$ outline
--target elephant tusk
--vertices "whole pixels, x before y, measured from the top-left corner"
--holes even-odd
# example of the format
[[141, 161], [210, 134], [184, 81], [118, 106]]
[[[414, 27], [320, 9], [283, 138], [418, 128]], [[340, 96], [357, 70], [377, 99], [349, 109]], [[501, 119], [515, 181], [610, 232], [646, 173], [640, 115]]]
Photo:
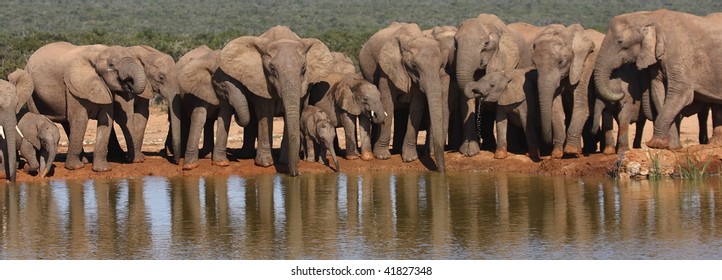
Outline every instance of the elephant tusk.
[[4, 129], [1, 125], [0, 127], [0, 134], [1, 138], [5, 139], [6, 138], [5, 136]]
[[22, 139], [23, 137], [24, 139], [24, 136], [21, 131], [20, 131], [18, 126], [16, 124], [15, 128], [18, 133]]
[[375, 118], [375, 112], [373, 111], [370, 112], [371, 114], [372, 119], [374, 116]]
[[388, 115], [385, 111], [384, 113], [385, 117], [388, 117]]

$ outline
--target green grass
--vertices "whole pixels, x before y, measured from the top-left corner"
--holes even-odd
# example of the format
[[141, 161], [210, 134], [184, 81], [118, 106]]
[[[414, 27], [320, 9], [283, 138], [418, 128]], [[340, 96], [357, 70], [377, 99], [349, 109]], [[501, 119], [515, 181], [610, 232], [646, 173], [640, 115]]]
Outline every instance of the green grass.
[[707, 169], [711, 162], [711, 157], [707, 157], [707, 160], [703, 161], [697, 156], [692, 156], [688, 151], [684, 156], [682, 160], [678, 160], [677, 164], [678, 170], [678, 176], [683, 179], [695, 180], [704, 178], [708, 176]]

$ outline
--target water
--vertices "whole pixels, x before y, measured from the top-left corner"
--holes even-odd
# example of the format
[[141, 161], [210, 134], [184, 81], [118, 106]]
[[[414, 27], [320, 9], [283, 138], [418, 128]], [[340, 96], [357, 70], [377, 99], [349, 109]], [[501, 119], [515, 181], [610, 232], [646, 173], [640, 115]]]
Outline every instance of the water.
[[295, 178], [279, 175], [246, 178], [238, 177], [149, 177], [133, 179], [73, 181], [59, 180], [36, 184], [0, 185], [0, 259], [722, 259], [722, 183], [718, 177], [701, 182], [665, 180], [659, 182], [635, 181], [621, 183], [605, 179], [579, 179], [511, 174], [406, 172], [402, 174], [308, 174]]

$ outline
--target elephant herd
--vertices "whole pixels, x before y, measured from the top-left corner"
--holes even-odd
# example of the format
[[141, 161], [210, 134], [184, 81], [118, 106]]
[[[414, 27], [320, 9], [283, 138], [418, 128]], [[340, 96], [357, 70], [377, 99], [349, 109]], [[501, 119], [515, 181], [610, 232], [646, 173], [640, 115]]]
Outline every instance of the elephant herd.
[[[427, 148], [440, 172], [445, 171], [444, 152], [450, 150], [472, 157], [482, 149], [495, 151], [494, 158], [506, 158], [509, 152], [526, 152], [533, 160], [547, 154], [553, 159], [596, 152], [600, 142], [605, 155], [628, 151], [629, 123], [638, 122], [634, 146], [641, 146], [641, 128], [647, 119], [654, 122], [654, 134], [647, 147], [679, 150], [679, 125], [682, 117], [697, 114], [701, 120], [700, 143], [722, 142], [719, 131], [722, 118], [722, 17], [719, 13], [702, 16], [667, 10], [621, 14], [610, 20], [606, 35], [578, 24], [538, 26], [522, 23], [507, 24], [493, 14], [481, 14], [456, 26], [443, 26], [425, 30], [412, 23], [393, 23], [372, 35], [360, 49], [357, 68], [349, 57], [331, 51], [319, 39], [301, 38], [287, 27], [275, 26], [261, 35], [235, 38], [218, 51], [202, 46], [190, 51], [176, 61], [170, 56], [147, 46], [74, 45], [63, 41], [45, 45], [31, 55], [24, 70], [20, 69], [0, 83], [0, 125], [3, 167], [7, 178], [14, 181], [18, 150], [27, 163], [26, 171], [46, 176], [57, 152], [59, 122], [68, 136], [67, 169], [81, 168], [92, 159], [93, 171], [109, 171], [108, 152], [120, 149], [112, 128], [115, 122], [121, 127], [127, 143], [127, 161], [143, 162], [141, 150], [152, 95], [158, 93], [168, 101], [169, 130], [166, 146], [172, 161], [190, 170], [198, 166], [199, 157], [210, 151], [213, 165], [229, 166], [226, 148], [231, 120], [244, 127], [243, 151], [255, 154], [254, 164], [265, 167], [274, 165], [274, 160], [287, 165], [289, 175], [297, 175], [301, 151], [306, 161], [326, 160], [325, 151], [330, 150], [337, 171], [335, 128], [344, 128], [346, 159], [389, 159], [392, 153], [400, 153], [404, 163], [418, 160], [417, 136], [420, 130], [427, 130]], [[272, 157], [273, 117], [283, 116], [284, 128], [280, 157]], [[89, 119], [97, 120], [97, 133], [92, 158], [83, 152], [83, 138]], [[706, 138], [706, 121], [711, 108], [714, 137]], [[618, 126], [616, 141], [613, 132], [614, 120]], [[203, 148], [198, 147], [203, 132]]]

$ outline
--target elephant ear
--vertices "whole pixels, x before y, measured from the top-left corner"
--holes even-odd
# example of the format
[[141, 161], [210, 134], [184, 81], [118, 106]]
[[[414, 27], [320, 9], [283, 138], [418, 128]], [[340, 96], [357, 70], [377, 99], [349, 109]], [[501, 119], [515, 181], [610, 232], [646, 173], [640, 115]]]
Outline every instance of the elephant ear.
[[585, 35], [583, 27], [578, 24], [574, 24], [567, 27], [571, 33], [572, 41], [572, 59], [569, 74], [569, 80], [572, 85], [576, 85], [581, 78], [585, 64], [589, 55], [595, 50], [595, 45], [593, 41]]
[[[505, 33], [501, 34], [498, 40], [498, 47], [496, 53], [492, 57], [487, 66], [487, 73], [505, 70], [514, 69], [518, 65], [520, 58], [520, 50], [511, 33], [506, 31]], [[498, 33], [493, 33], [489, 36], [499, 36]]]
[[178, 80], [180, 88], [186, 93], [189, 93], [206, 101], [212, 105], [220, 105], [219, 101], [211, 84], [211, 77], [214, 71], [216, 70], [218, 62], [218, 54], [210, 49], [204, 49], [205, 53], [200, 56], [193, 56], [182, 62], [180, 60], [177, 69]]
[[109, 89], [101, 77], [96, 73], [95, 69], [91, 64], [89, 60], [82, 58], [77, 58], [69, 64], [64, 73], [64, 81], [68, 89], [72, 95], [78, 98], [86, 100], [96, 104], [110, 104], [113, 102], [113, 98]]
[[24, 106], [31, 97], [34, 90], [34, 85], [31, 77], [29, 73], [22, 69], [16, 69], [15, 71], [8, 75], [8, 79], [11, 83], [15, 85], [16, 90], [17, 94], [17, 99], [16, 114]]
[[524, 90], [525, 79], [524, 72], [526, 71], [512, 70], [510, 71], [505, 71], [504, 75], [507, 79], [508, 83], [504, 92], [500, 97], [498, 101], [498, 105], [509, 105], [521, 102], [525, 100], [526, 96]]
[[646, 26], [642, 27], [641, 31], [643, 38], [641, 44], [641, 49], [636, 64], [639, 69], [644, 69], [657, 62], [657, 61], [664, 53], [665, 47], [663, 34], [654, 23]]
[[333, 91], [334, 97], [336, 101], [336, 105], [340, 107], [351, 114], [357, 116], [361, 114], [361, 108], [355, 100], [354, 98], [354, 94], [351, 88], [351, 84], [353, 80], [353, 75], [345, 75], [345, 77], [335, 86]]
[[269, 43], [268, 39], [252, 36], [244, 36], [233, 40], [226, 45], [220, 52], [220, 68], [231, 77], [237, 80], [242, 84], [250, 91], [256, 95], [265, 98], [270, 99], [269, 87], [263, 67], [261, 52]]
[[402, 41], [406, 38], [397, 37], [384, 44], [379, 55], [379, 65], [393, 83], [395, 87], [405, 92], [410, 92], [410, 79], [402, 63]]
[[334, 63], [334, 59], [331, 53], [325, 44], [318, 39], [310, 38], [301, 39], [307, 47], [306, 58], [306, 78], [308, 83], [315, 83], [321, 81], [324, 77], [330, 73]]

